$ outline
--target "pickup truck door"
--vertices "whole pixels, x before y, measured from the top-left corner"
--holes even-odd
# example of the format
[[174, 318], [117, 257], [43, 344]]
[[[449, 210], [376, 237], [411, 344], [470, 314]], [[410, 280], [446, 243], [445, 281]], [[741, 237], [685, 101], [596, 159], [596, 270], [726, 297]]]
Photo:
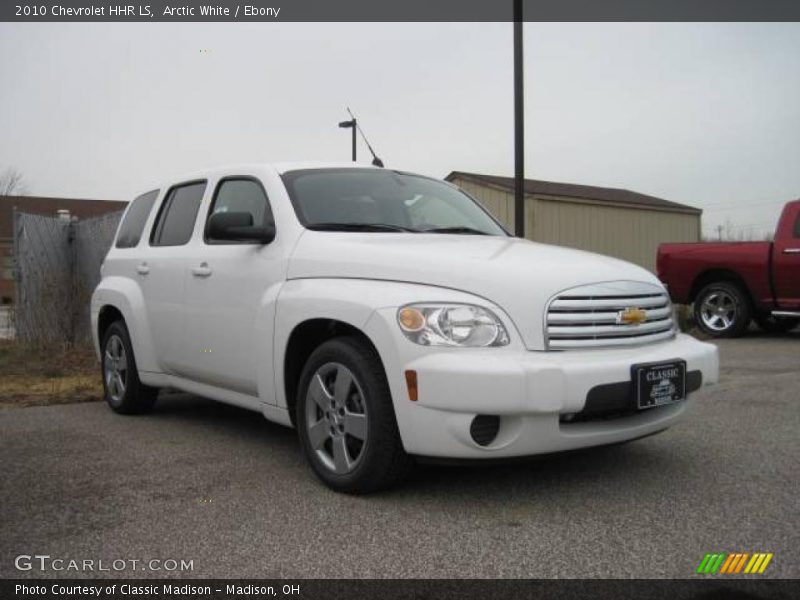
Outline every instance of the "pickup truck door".
[[206, 181], [193, 181], [174, 186], [168, 190], [158, 210], [150, 236], [149, 245], [131, 267], [143, 293], [150, 331], [155, 353], [155, 360], [161, 372], [178, 373], [177, 358], [184, 330], [183, 300], [184, 296], [184, 274], [189, 256], [189, 245], [198, 212], [206, 187]]
[[786, 310], [800, 310], [800, 202], [788, 204], [782, 216], [773, 249], [773, 279], [778, 308]]
[[[196, 239], [186, 279], [185, 310], [185, 333], [180, 363], [183, 375], [197, 382], [260, 398], [273, 403], [272, 362], [265, 359], [266, 349], [271, 353], [274, 313], [274, 300], [285, 275], [285, 263], [278, 233], [271, 244], [211, 240], [204, 225], [202, 239]], [[205, 216], [205, 225], [209, 216], [221, 211], [252, 213], [254, 224], [274, 222], [268, 196], [260, 180], [250, 176], [224, 177], [217, 182]], [[259, 382], [270, 382], [259, 387]]]

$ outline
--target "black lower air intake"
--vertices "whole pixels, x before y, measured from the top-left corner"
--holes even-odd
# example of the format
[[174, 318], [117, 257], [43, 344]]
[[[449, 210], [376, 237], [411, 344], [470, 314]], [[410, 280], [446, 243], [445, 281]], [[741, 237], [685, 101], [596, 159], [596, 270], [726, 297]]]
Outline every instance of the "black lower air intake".
[[500, 423], [500, 418], [496, 415], [477, 415], [472, 421], [470, 427], [470, 434], [475, 443], [481, 446], [487, 446], [493, 442], [498, 434]]

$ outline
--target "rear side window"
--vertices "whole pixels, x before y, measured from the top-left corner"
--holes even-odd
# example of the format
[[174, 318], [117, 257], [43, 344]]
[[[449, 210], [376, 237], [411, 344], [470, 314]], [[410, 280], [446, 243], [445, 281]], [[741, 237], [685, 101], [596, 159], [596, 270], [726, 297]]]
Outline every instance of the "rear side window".
[[800, 239], [800, 214], [798, 214], [794, 226], [794, 238]]
[[[214, 214], [222, 212], [245, 212], [251, 214], [253, 225], [259, 227], [266, 225], [275, 224], [266, 194], [261, 184], [255, 180], [248, 178], [241, 177], [239, 178], [228, 178], [223, 180], [218, 184], [209, 213], [209, 217]], [[214, 243], [214, 239], [206, 234], [206, 240]]]
[[200, 204], [202, 200], [206, 185], [206, 181], [200, 181], [173, 187], [169, 192], [163, 203], [151, 237], [151, 246], [177, 246], [186, 244], [191, 237]]
[[141, 238], [145, 224], [160, 190], [153, 190], [137, 197], [133, 200], [124, 218], [120, 227], [115, 246], [118, 248], [131, 248], [137, 246]]

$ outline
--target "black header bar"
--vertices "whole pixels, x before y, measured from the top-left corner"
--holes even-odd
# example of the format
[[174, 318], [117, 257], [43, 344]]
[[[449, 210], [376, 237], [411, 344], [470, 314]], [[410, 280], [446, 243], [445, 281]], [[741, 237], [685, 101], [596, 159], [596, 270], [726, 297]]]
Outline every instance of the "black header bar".
[[[259, 22], [500, 22], [513, 20], [513, 0], [397, 0], [393, 2], [380, 0], [214, 0], [210, 1], [186, 0], [167, 1], [153, 0], [135, 3], [113, 0], [4, 0], [0, 5], [0, 21], [15, 22]], [[684, 21], [747, 22], [800, 21], [800, 2], [796, 0], [524, 0], [524, 21], [539, 22], [680, 22]]]
[[20, 579], [0, 581], [0, 596], [5, 600], [37, 599], [42, 600], [60, 600], [97, 598], [103, 600], [133, 599], [192, 600], [245, 598], [253, 600], [292, 599], [312, 600], [369, 599], [482, 600], [491, 599], [514, 600], [578, 600], [605, 599], [624, 600], [632, 597], [638, 600], [752, 600], [797, 598], [798, 581], [783, 580], [728, 578], [699, 576], [688, 580], [377, 580], [287, 580], [151, 579], [127, 580], [110, 578], [92, 579]]

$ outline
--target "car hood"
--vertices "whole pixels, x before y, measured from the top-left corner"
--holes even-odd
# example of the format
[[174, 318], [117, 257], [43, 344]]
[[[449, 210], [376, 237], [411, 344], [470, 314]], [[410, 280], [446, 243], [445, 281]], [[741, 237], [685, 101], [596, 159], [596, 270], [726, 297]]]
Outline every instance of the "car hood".
[[630, 263], [602, 255], [510, 237], [443, 234], [324, 232], [306, 231], [300, 238], [291, 259], [288, 275], [289, 279], [332, 277], [410, 282], [458, 290], [482, 297], [503, 309], [511, 317], [528, 349], [544, 349], [543, 329], [545, 308], [550, 298], [563, 290], [586, 284], [624, 280], [648, 283], [663, 287], [656, 277], [644, 269]]

